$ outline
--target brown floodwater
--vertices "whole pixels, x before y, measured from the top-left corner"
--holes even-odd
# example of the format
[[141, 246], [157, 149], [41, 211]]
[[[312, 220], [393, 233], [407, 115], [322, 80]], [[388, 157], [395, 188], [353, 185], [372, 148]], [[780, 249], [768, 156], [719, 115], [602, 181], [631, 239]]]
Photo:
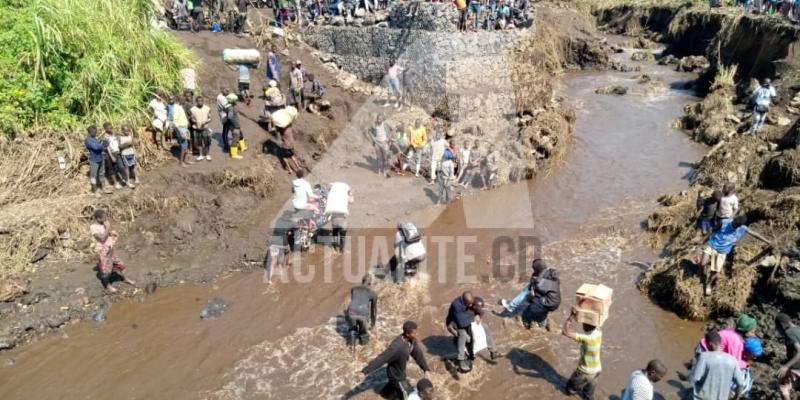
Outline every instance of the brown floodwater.
[[[703, 325], [682, 320], [655, 306], [634, 287], [643, 267], [658, 255], [643, 245], [641, 223], [654, 208], [657, 195], [685, 187], [690, 163], [700, 158], [704, 149], [669, 127], [693, 94], [673, 88], [692, 77], [648, 64], [644, 71], [666, 86], [655, 93], [609, 96], [592, 93], [598, 87], [618, 82], [641, 92], [633, 73], [590, 72], [565, 76], [560, 93], [578, 108], [576, 136], [564, 161], [545, 177], [469, 196], [445, 209], [423, 209], [409, 216], [423, 224], [430, 255], [419, 277], [403, 286], [379, 283], [380, 318], [372, 343], [353, 355], [343, 343], [341, 314], [349, 289], [365, 268], [385, 259], [392, 237], [391, 223], [384, 229], [353, 232], [350, 252], [341, 257], [320, 249], [297, 260], [280, 283], [265, 286], [260, 273], [228, 275], [208, 285], [165, 288], [139, 301], [113, 304], [104, 323], [86, 322], [67, 327], [63, 332], [7, 354], [16, 364], [0, 370], [0, 391], [3, 399], [134, 399], [339, 398], [344, 397], [374, 398], [383, 376], [379, 371], [365, 380], [357, 371], [395, 335], [406, 318], [420, 321], [420, 336], [434, 370], [431, 375], [441, 398], [507, 398], [537, 395], [547, 398], [562, 398], [559, 389], [577, 364], [578, 345], [559, 335], [526, 330], [514, 321], [493, 316], [486, 317], [503, 355], [495, 365], [476, 360], [474, 372], [454, 378], [447, 372], [443, 358], [455, 357], [455, 349], [442, 324], [450, 301], [462, 291], [470, 289], [493, 305], [502, 297], [511, 297], [527, 279], [530, 257], [542, 256], [561, 271], [564, 304], [552, 317], [559, 323], [564, 321], [575, 290], [583, 282], [602, 283], [615, 289], [611, 315], [603, 328], [603, 368], [598, 391], [599, 399], [619, 394], [631, 372], [655, 357], [662, 359], [670, 368], [669, 378], [655, 386], [665, 398], [677, 398], [678, 383], [674, 373], [689, 356]], [[198, 312], [214, 296], [231, 300], [233, 308], [216, 320], [202, 321]], [[409, 366], [411, 378], [419, 378], [417, 367]]]

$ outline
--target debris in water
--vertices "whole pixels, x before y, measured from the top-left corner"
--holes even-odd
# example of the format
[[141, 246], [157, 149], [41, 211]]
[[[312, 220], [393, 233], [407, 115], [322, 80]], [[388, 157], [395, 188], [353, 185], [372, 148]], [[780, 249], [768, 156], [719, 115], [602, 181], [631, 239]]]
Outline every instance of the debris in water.
[[155, 293], [158, 287], [156, 282], [149, 282], [145, 287], [144, 289], [145, 293], [149, 295]]
[[607, 94], [624, 95], [628, 93], [628, 88], [624, 86], [618, 85], [611, 85], [596, 89], [595, 92], [597, 94]]
[[220, 298], [215, 298], [210, 300], [206, 307], [201, 311], [201, 319], [214, 319], [218, 317], [230, 308], [231, 304], [230, 302], [224, 299]]
[[92, 313], [91, 318], [96, 322], [102, 322], [106, 321], [107, 318], [106, 313], [107, 311], [103, 309], [100, 309]]

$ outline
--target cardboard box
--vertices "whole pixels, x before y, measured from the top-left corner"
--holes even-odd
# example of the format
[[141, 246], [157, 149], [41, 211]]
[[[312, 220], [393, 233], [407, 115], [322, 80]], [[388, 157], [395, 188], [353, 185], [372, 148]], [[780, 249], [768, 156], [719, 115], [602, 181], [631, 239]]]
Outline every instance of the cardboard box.
[[599, 327], [603, 324], [608, 317], [612, 301], [613, 289], [603, 285], [583, 284], [576, 292], [576, 300], [578, 311], [576, 317], [577, 322], [589, 324]]

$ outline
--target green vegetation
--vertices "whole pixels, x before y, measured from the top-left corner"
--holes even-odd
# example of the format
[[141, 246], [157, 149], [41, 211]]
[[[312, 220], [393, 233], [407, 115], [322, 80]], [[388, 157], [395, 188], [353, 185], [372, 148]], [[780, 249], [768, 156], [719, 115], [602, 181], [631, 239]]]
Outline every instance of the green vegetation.
[[6, 25], [0, 35], [0, 135], [10, 136], [23, 133], [76, 132], [81, 124], [125, 121], [134, 122], [142, 120], [147, 97], [156, 87], [172, 90], [181, 88], [178, 70], [192, 63], [192, 54], [167, 32], [151, 27], [150, 22], [156, 7], [152, 0], [0, 0], [0, 18]]

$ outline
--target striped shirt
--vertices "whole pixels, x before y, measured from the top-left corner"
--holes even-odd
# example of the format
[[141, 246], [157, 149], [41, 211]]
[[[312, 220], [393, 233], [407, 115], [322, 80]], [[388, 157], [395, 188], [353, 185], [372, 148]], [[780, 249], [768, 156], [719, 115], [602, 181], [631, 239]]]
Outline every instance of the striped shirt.
[[578, 371], [586, 374], [593, 375], [601, 372], [600, 352], [602, 339], [602, 332], [598, 329], [596, 329], [588, 334], [577, 334], [575, 340], [581, 343], [580, 357]]

